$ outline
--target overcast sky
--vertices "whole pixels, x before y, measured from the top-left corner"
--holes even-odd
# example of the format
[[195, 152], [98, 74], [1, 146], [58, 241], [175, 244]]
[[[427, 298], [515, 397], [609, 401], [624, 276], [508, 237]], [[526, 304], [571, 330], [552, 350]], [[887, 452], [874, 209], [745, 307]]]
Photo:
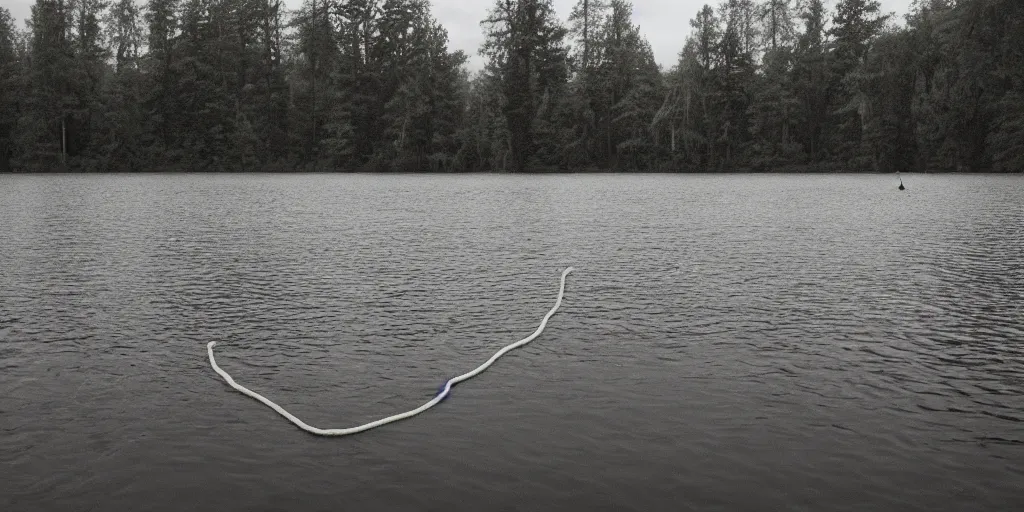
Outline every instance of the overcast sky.
[[[646, 36], [652, 46], [657, 62], [667, 69], [674, 64], [689, 32], [689, 21], [706, 2], [717, 7], [719, 0], [634, 0], [634, 23], [639, 25], [642, 33]], [[494, 4], [494, 0], [432, 0], [432, 14], [448, 29], [451, 48], [464, 50], [470, 57], [470, 67], [477, 70], [482, 66], [482, 60], [476, 53], [483, 40], [482, 28], [479, 23]], [[0, 4], [8, 8], [16, 19], [23, 20], [27, 18], [34, 0], [0, 0]], [[883, 12], [895, 12], [900, 23], [912, 0], [880, 0]], [[557, 14], [564, 20], [577, 0], [554, 0]], [[297, 8], [303, 0], [284, 0], [290, 8]], [[826, 0], [826, 5], [833, 6], [837, 0]]]

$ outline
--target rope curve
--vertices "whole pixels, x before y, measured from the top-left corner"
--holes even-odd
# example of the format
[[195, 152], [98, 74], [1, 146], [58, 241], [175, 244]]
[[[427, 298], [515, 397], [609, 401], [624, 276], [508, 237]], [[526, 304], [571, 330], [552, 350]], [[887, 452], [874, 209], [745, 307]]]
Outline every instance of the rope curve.
[[323, 436], [341, 436], [354, 434], [417, 415], [431, 408], [445, 399], [454, 385], [469, 379], [484, 371], [503, 355], [532, 341], [542, 333], [549, 319], [558, 309], [562, 301], [567, 275], [575, 269], [568, 267], [561, 274], [559, 293], [554, 306], [544, 317], [536, 331], [529, 336], [502, 348], [489, 359], [473, 370], [448, 380], [433, 399], [417, 408], [358, 426], [348, 428], [322, 429], [309, 425], [269, 399], [239, 384], [225, 371], [217, 365], [212, 351], [217, 341], [211, 341], [207, 346], [210, 363], [215, 371], [234, 389], [263, 403], [300, 428], [312, 434]]

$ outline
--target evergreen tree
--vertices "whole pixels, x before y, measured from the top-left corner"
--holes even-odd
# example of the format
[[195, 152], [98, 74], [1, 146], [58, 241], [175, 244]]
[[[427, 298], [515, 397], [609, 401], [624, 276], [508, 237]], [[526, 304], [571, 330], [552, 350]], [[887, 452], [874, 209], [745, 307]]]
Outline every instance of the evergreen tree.
[[487, 38], [481, 51], [489, 58], [488, 69], [497, 76], [502, 86], [503, 112], [508, 128], [512, 165], [514, 170], [521, 171], [532, 165], [544, 164], [551, 165], [552, 161], [538, 162], [532, 160], [537, 151], [536, 137], [538, 128], [542, 128], [554, 117], [554, 106], [567, 78], [567, 50], [562, 43], [567, 31], [557, 20], [550, 0], [499, 0], [484, 24], [487, 28]]
[[760, 73], [755, 76], [751, 85], [751, 103], [748, 109], [752, 142], [749, 153], [751, 164], [755, 169], [775, 169], [800, 163], [803, 159], [803, 149], [796, 136], [800, 124], [799, 105], [795, 90], [793, 69], [795, 65], [794, 24], [788, 0], [767, 0], [762, 6], [763, 41], [762, 46], [763, 58]]
[[[315, 169], [326, 163], [341, 165], [352, 155], [352, 131], [348, 115], [348, 105], [342, 104], [337, 84], [340, 67], [340, 53], [336, 41], [335, 27], [331, 20], [327, 3], [323, 0], [307, 0], [296, 14], [293, 24], [296, 28], [293, 61], [289, 78], [292, 100], [289, 121], [291, 146], [299, 149], [297, 157]], [[351, 66], [354, 73], [360, 56], [352, 56]], [[358, 37], [348, 36], [353, 39], [358, 49]]]
[[796, 138], [808, 160], [812, 162], [823, 162], [829, 158], [828, 146], [825, 141], [829, 138], [829, 119], [828, 110], [832, 95], [829, 85], [829, 66], [831, 59], [827, 51], [828, 42], [825, 29], [826, 13], [822, 0], [810, 0], [801, 14], [804, 26], [803, 33], [798, 36], [795, 50], [792, 77], [792, 85], [796, 103], [794, 117], [798, 121]]
[[72, 119], [72, 113], [77, 105], [73, 72], [76, 65], [74, 61], [75, 50], [73, 37], [74, 15], [73, 5], [63, 0], [39, 0], [32, 8], [30, 27], [31, 35], [29, 65], [26, 71], [26, 94], [18, 125], [18, 141], [21, 167], [27, 170], [44, 169], [66, 169], [68, 153], [68, 126]]
[[876, 172], [911, 171], [914, 167], [915, 141], [911, 105], [913, 93], [914, 72], [905, 64], [914, 59], [909, 39], [905, 33], [893, 32], [886, 33], [877, 38], [869, 53], [866, 62], [848, 78], [861, 96], [864, 150], [870, 169]]
[[378, 145], [377, 159], [395, 163], [391, 166], [406, 170], [451, 170], [457, 148], [454, 139], [460, 120], [460, 69], [466, 59], [463, 53], [448, 51], [447, 31], [430, 16], [428, 4], [420, 0], [390, 1], [385, 3], [376, 44], [382, 87], [378, 91], [384, 114], [375, 118], [380, 125], [377, 129], [390, 144]]
[[714, 104], [716, 132], [711, 140], [715, 150], [718, 154], [719, 170], [739, 167], [745, 164], [743, 156], [749, 137], [750, 130], [747, 113], [750, 104], [748, 86], [753, 80], [756, 68], [753, 42], [757, 36], [750, 24], [752, 17], [752, 3], [748, 0], [728, 0], [722, 4], [720, 15], [724, 25], [719, 46], [720, 64], [717, 69], [717, 89], [713, 97]]
[[248, 54], [248, 78], [241, 91], [242, 100], [246, 108], [244, 113], [254, 127], [257, 145], [255, 149], [259, 160], [263, 165], [284, 163], [288, 153], [288, 88], [284, 58], [284, 13], [281, 0], [254, 0], [250, 22], [254, 35]]
[[599, 60], [596, 64], [594, 89], [596, 94], [593, 103], [599, 134], [603, 167], [614, 168], [626, 167], [630, 169], [649, 168], [652, 164], [654, 148], [649, 130], [663, 95], [660, 72], [649, 45], [632, 22], [632, 5], [624, 0], [612, 0], [599, 42]]
[[570, 81], [560, 112], [560, 121], [566, 127], [558, 135], [558, 142], [562, 149], [562, 159], [564, 164], [572, 166], [585, 166], [594, 161], [599, 150], [599, 143], [594, 109], [598, 101], [595, 78], [595, 63], [601, 59], [601, 47], [597, 40], [600, 36], [609, 6], [605, 0], [579, 0], [569, 15], [569, 29], [567, 34], [575, 44], [569, 55]]
[[714, 99], [714, 95], [719, 88], [718, 79], [719, 56], [718, 47], [721, 37], [718, 19], [710, 5], [705, 5], [689, 23], [693, 29], [691, 39], [684, 48], [678, 68], [680, 75], [678, 79], [684, 108], [682, 132], [688, 159], [698, 170], [706, 171], [718, 165], [714, 149], [717, 136], [715, 114], [712, 110]]
[[14, 21], [7, 9], [0, 7], [0, 172], [10, 171], [10, 163], [16, 152], [15, 136], [17, 129], [22, 91], [22, 65], [19, 45], [19, 38], [14, 25]]
[[143, 60], [146, 82], [144, 89], [147, 93], [144, 98], [143, 104], [146, 120], [145, 138], [143, 151], [154, 167], [171, 164], [181, 153], [174, 150], [177, 143], [176, 136], [178, 132], [176, 86], [178, 79], [175, 64], [176, 57], [175, 46], [178, 35], [178, 25], [177, 0], [149, 0], [145, 17], [148, 28], [147, 46], [148, 52]]
[[763, 45], [765, 53], [776, 52], [790, 45], [795, 35], [794, 21], [792, 11], [791, 0], [764, 0], [760, 7], [760, 17], [763, 28], [761, 32], [764, 39]]
[[100, 22], [106, 6], [101, 0], [75, 0], [73, 17], [75, 25], [73, 30], [74, 52], [73, 67], [68, 70], [72, 86], [66, 139], [68, 155], [77, 157], [74, 163], [79, 169], [92, 171], [101, 170], [95, 149], [95, 140], [99, 134], [103, 118], [103, 106], [101, 92], [107, 69], [108, 50], [103, 40], [103, 32]]
[[833, 27], [828, 31], [832, 38], [830, 80], [831, 102], [829, 107], [833, 117], [834, 129], [831, 133], [830, 145], [840, 162], [848, 162], [853, 168], [866, 170], [870, 168], [870, 157], [862, 152], [863, 127], [868, 107], [865, 96], [858, 91], [851, 77], [865, 62], [872, 42], [882, 29], [888, 17], [879, 14], [879, 4], [877, 0], [839, 0], [833, 19]]
[[119, 0], [111, 6], [105, 19], [107, 39], [114, 62], [113, 74], [104, 85], [101, 97], [103, 104], [102, 132], [97, 142], [97, 151], [100, 156], [101, 168], [112, 170], [133, 171], [143, 170], [145, 165], [141, 151], [144, 144], [145, 114], [141, 106], [144, 95], [143, 75], [140, 66], [140, 52], [143, 42], [141, 13], [132, 0]]

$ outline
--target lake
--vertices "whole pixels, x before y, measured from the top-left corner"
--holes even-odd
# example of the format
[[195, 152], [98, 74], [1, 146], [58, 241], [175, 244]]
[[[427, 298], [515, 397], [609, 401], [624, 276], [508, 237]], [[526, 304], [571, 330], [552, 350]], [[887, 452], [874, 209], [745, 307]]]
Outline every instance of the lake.
[[[904, 175], [905, 193], [894, 176], [866, 175], [0, 175], [0, 511], [494, 510], [895, 511], [1010, 511], [1024, 506], [1024, 176]], [[446, 379], [474, 368], [500, 348], [532, 333], [557, 297], [559, 274], [571, 264], [563, 303], [539, 339], [501, 358], [482, 375], [456, 386], [447, 400], [419, 416], [350, 437], [320, 438], [303, 432], [262, 404], [231, 389], [210, 367], [205, 344], [217, 340], [217, 362], [237, 380], [319, 428], [350, 427], [413, 408], [431, 399]]]

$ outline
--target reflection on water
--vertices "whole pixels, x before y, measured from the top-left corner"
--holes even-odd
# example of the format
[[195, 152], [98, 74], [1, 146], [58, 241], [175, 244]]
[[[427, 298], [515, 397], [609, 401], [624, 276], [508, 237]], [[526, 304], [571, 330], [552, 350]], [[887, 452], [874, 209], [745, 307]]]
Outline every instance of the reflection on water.
[[[1024, 262], [1024, 177], [908, 175], [906, 193], [883, 176], [154, 176], [0, 176], [0, 464], [0, 507], [4, 510], [887, 510], [1012, 510], [1024, 505]], [[572, 264], [564, 304], [540, 338], [454, 390], [451, 398], [427, 414], [348, 439], [319, 439], [303, 433], [268, 409], [228, 388], [207, 365], [205, 343], [218, 339], [218, 362], [243, 383], [319, 427], [348, 427], [420, 404], [447, 378], [476, 366], [501, 346], [531, 333], [556, 296], [559, 272]]]

